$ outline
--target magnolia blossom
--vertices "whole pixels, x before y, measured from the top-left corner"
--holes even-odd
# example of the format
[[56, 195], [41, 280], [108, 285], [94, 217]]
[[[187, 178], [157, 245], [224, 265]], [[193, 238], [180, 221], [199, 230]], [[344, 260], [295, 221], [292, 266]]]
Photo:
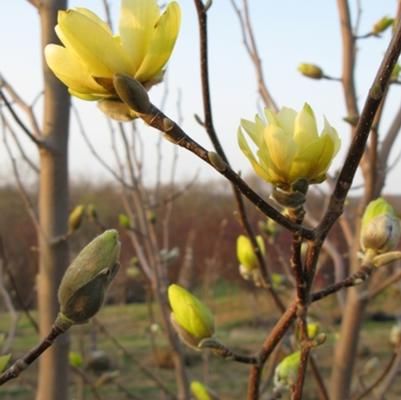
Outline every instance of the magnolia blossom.
[[[238, 133], [239, 146], [251, 163], [256, 173], [263, 179], [284, 189], [289, 189], [292, 184], [301, 178], [305, 179], [310, 183], [319, 183], [325, 180], [327, 171], [340, 146], [340, 139], [335, 129], [325, 120], [324, 128], [319, 136], [313, 109], [306, 103], [300, 112], [284, 107], [277, 113], [265, 108], [266, 122], [257, 115], [254, 121], [242, 120]], [[255, 156], [244, 136], [243, 130], [248, 134], [257, 149]]]
[[55, 29], [58, 37], [64, 46], [52, 44], [47, 45], [45, 49], [45, 57], [48, 65], [54, 73], [68, 88], [71, 95], [87, 100], [96, 100], [116, 97], [112, 79], [115, 74], [125, 74], [134, 78], [147, 87], [161, 80], [164, 68], [171, 54], [178, 34], [180, 23], [180, 8], [176, 2], [171, 2], [162, 15], [156, 0], [122, 0], [119, 24], [119, 35], [114, 35], [108, 25], [95, 14], [86, 8], [77, 8], [58, 12], [58, 23]]

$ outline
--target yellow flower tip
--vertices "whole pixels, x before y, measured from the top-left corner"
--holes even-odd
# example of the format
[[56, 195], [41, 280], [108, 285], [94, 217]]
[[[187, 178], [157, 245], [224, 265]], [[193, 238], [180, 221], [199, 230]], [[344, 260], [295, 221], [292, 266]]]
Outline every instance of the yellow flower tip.
[[169, 301], [172, 311], [171, 317], [173, 325], [180, 335], [184, 342], [194, 347], [203, 339], [212, 337], [214, 333], [214, 318], [211, 312], [200, 300], [183, 288], [176, 284], [171, 284], [168, 289], [168, 295]]
[[[340, 140], [336, 131], [327, 121], [323, 130], [319, 136], [313, 108], [306, 102], [300, 112], [284, 107], [278, 113], [265, 108], [266, 122], [259, 117], [253, 122], [242, 120], [238, 135], [239, 146], [252, 165], [255, 171], [262, 179], [286, 190], [291, 187], [294, 182], [304, 179], [310, 184], [319, 183], [325, 179], [326, 173], [340, 145]], [[252, 151], [245, 138], [244, 132], [248, 135], [256, 147], [256, 153]]]
[[297, 68], [300, 73], [305, 76], [312, 79], [320, 79], [323, 77], [323, 73], [322, 69], [318, 66], [314, 64], [306, 63], [301, 63]]
[[211, 400], [211, 398], [205, 385], [198, 381], [192, 381], [190, 385], [190, 389], [193, 396], [194, 396], [195, 400]]
[[[259, 268], [259, 263], [250, 239], [244, 235], [240, 235], [237, 239], [237, 256], [238, 260], [245, 270], [250, 271]], [[263, 239], [259, 234], [256, 239], [263, 256], [266, 252], [266, 251]]]

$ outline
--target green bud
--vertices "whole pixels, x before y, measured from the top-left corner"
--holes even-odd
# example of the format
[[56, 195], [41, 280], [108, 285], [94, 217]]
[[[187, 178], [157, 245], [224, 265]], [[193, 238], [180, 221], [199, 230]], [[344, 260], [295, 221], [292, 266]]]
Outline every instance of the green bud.
[[211, 398], [205, 385], [198, 381], [192, 381], [190, 385], [190, 389], [195, 399], [196, 400], [211, 400]]
[[68, 224], [69, 232], [71, 233], [75, 231], [80, 227], [84, 217], [85, 213], [85, 206], [83, 205], [77, 205], [70, 214], [68, 220]]
[[84, 323], [98, 312], [104, 301], [106, 290], [118, 271], [119, 265], [118, 261], [120, 250], [120, 243], [118, 239], [118, 232], [115, 230], [108, 230], [97, 237], [85, 247], [81, 251], [65, 272], [58, 291], [58, 298], [60, 306], [60, 311], [56, 323], [61, 327], [67, 329], [70, 325]]
[[86, 208], [86, 213], [89, 219], [95, 221], [98, 219], [98, 215], [96, 207], [94, 204], [88, 204]]
[[151, 104], [146, 90], [140, 82], [131, 77], [127, 75], [119, 74], [114, 74], [113, 81], [114, 87], [117, 93], [121, 100], [129, 106], [134, 111], [139, 114], [148, 114], [151, 108]]
[[301, 354], [299, 350], [286, 357], [279, 363], [275, 369], [274, 380], [274, 385], [276, 389], [288, 389], [296, 383], [297, 376], [300, 363]]
[[1, 355], [0, 358], [0, 373], [2, 373], [7, 367], [11, 359], [11, 354], [7, 354], [5, 355]]
[[202, 339], [211, 337], [214, 333], [214, 320], [213, 315], [209, 309], [198, 299], [186, 290], [178, 285], [173, 284], [168, 287], [168, 296], [171, 308], [172, 308], [171, 319], [173, 325], [183, 341], [190, 346], [196, 347]]
[[361, 246], [364, 251], [371, 250], [379, 254], [388, 252], [395, 249], [400, 239], [401, 233], [399, 220], [392, 206], [382, 198], [379, 198], [371, 202], [370, 202], [366, 209], [362, 219], [361, 236]]
[[127, 229], [131, 229], [132, 226], [130, 218], [125, 214], [122, 214], [122, 213], [118, 215], [119, 225], [124, 228]]
[[215, 152], [209, 151], [208, 154], [208, 158], [213, 167], [216, 168], [217, 171], [222, 172], [226, 171], [228, 166], [227, 165], [220, 155]]
[[[240, 235], [237, 239], [237, 256], [238, 260], [243, 267], [243, 269], [247, 271], [251, 271], [255, 269], [259, 269], [259, 263], [250, 239], [244, 235]], [[259, 234], [256, 239], [262, 255], [265, 255], [266, 251], [264, 242], [262, 237]]]
[[84, 361], [82, 356], [80, 353], [72, 351], [70, 351], [69, 354], [69, 363], [72, 367], [79, 368], [83, 367], [84, 363]]
[[373, 25], [372, 30], [371, 32], [375, 35], [377, 35], [384, 32], [386, 30], [394, 23], [394, 19], [387, 16], [384, 16]]
[[128, 105], [121, 101], [117, 100], [101, 100], [97, 102], [98, 108], [108, 117], [117, 121], [122, 122], [127, 122], [131, 121], [137, 117], [136, 113], [131, 109], [130, 109]]
[[324, 74], [323, 75], [323, 70], [318, 66], [314, 64], [305, 63], [301, 63], [298, 67], [298, 71], [303, 75], [309, 78], [313, 79], [317, 79], [317, 80], [322, 78]]

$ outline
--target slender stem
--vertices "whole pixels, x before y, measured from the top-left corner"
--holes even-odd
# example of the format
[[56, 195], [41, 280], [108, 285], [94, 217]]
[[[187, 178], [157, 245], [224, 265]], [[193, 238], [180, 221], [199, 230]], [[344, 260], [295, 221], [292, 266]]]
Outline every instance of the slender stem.
[[10, 367], [0, 375], [0, 385], [2, 385], [6, 382], [13, 379], [17, 378], [20, 374], [20, 373], [26, 369], [49, 348], [57, 337], [66, 331], [58, 326], [54, 325], [53, 326], [50, 333], [36, 346], [27, 353], [21, 358], [15, 361], [11, 367]]

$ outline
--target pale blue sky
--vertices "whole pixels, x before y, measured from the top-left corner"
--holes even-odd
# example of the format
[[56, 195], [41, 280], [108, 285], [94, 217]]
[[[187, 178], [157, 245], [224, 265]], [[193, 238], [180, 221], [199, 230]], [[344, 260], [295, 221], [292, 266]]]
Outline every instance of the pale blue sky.
[[[278, 104], [299, 109], [306, 100], [314, 109], [321, 128], [324, 114], [342, 137], [343, 147], [333, 167], [339, 166], [344, 156], [348, 142], [349, 127], [341, 121], [344, 114], [343, 96], [340, 85], [335, 82], [309, 80], [299, 75], [296, 69], [298, 64], [306, 61], [318, 64], [330, 75], [339, 76], [341, 69], [341, 47], [336, 0], [308, 0], [304, 1], [286, 0], [249, 0], [257, 40], [263, 63], [267, 84]], [[237, 146], [236, 131], [241, 118], [251, 119], [257, 111], [257, 94], [253, 68], [242, 45], [238, 21], [228, 0], [215, 0], [209, 12], [210, 32], [210, 50], [212, 98], [216, 128], [235, 169], [248, 173], [252, 170]], [[23, 0], [3, 1], [0, 16], [0, 71], [26, 99], [33, 99], [40, 90], [41, 83], [38, 18], [35, 9]], [[181, 0], [182, 14], [182, 26], [179, 38], [169, 66], [168, 77], [170, 94], [167, 106], [167, 114], [176, 119], [176, 96], [178, 89], [182, 89], [182, 109], [185, 120], [183, 126], [187, 132], [206, 147], [211, 148], [204, 132], [194, 121], [193, 113], [203, 114], [200, 94], [197, 20], [192, 0]], [[390, 38], [387, 32], [381, 39], [370, 39], [359, 42], [357, 70], [357, 85], [361, 105]], [[90, 177], [90, 179], [110, 178], [90, 155], [73, 122], [71, 132], [70, 155], [72, 176]], [[112, 160], [110, 152], [110, 139], [103, 116], [94, 103], [75, 100], [75, 104], [81, 109], [85, 124], [93, 141], [106, 160]], [[360, 32], [365, 34], [377, 19], [385, 15], [393, 15], [397, 4], [396, 0], [361, 0], [363, 9]], [[202, 166], [201, 177], [205, 179], [216, 177], [215, 172], [181, 149], [178, 171], [179, 178], [190, 179], [198, 168]], [[155, 150], [153, 146], [158, 134], [149, 130], [145, 141], [147, 152], [147, 177], [151, 183], [154, 179]], [[400, 104], [401, 86], [392, 88], [383, 126], [388, 126], [391, 116]], [[103, 11], [100, 0], [70, 0], [70, 7], [81, 6], [89, 8], [101, 15]], [[1, 143], [0, 148], [0, 178], [5, 179], [12, 171]], [[394, 185], [401, 177], [399, 166], [390, 176], [389, 191], [400, 193], [399, 185]], [[164, 89], [161, 85], [150, 92], [151, 99], [157, 104]], [[165, 143], [165, 160], [170, 159], [172, 145]], [[113, 1], [113, 14], [116, 20], [119, 10], [119, 1]], [[400, 139], [394, 147], [392, 157], [396, 156], [401, 147]], [[28, 142], [27, 147], [30, 154], [35, 154], [35, 150]], [[350, 1], [354, 10], [355, 2]]]

